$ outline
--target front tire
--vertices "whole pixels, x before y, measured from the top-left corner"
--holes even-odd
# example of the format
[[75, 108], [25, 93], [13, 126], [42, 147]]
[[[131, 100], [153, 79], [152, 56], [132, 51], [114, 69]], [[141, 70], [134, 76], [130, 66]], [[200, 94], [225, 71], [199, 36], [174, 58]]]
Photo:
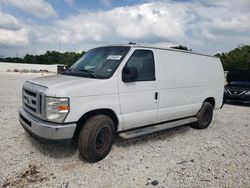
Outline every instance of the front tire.
[[204, 102], [200, 110], [196, 116], [198, 120], [198, 121], [192, 124], [191, 123], [191, 127], [198, 129], [203, 129], [207, 128], [210, 124], [212, 120], [213, 116], [213, 108], [212, 104], [208, 102]]
[[107, 156], [111, 149], [115, 133], [114, 124], [114, 123], [111, 118], [105, 115], [98, 115], [91, 117], [85, 124], [80, 133], [78, 142], [79, 152], [80, 154], [86, 161], [91, 162], [97, 162], [103, 159]]

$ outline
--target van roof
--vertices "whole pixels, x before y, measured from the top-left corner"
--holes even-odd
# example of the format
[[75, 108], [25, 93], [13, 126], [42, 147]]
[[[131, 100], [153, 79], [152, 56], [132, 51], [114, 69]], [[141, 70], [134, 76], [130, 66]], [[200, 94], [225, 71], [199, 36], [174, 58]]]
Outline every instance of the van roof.
[[122, 44], [106, 45], [102, 47], [109, 46], [129, 46], [133, 48], [133, 47], [138, 48], [144, 48], [157, 49], [164, 50], [175, 51], [185, 53], [194, 54], [204, 56], [215, 58], [217, 58], [218, 60], [219, 57], [214, 56], [201, 53], [198, 53], [190, 51], [178, 49], [166, 47], [159, 46], [147, 44], [142, 44], [131, 43], [127, 44]]

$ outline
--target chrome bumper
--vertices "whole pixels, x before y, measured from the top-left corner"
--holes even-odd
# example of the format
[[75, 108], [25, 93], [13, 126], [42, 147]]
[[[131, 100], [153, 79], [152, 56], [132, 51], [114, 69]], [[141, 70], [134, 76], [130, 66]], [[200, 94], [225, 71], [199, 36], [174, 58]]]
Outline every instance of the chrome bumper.
[[44, 121], [41, 120], [28, 113], [22, 107], [20, 108], [19, 109], [19, 120], [24, 129], [30, 134], [35, 137], [47, 140], [55, 141], [66, 140], [72, 140], [76, 127], [76, 123], [64, 124], [60, 124], [52, 123]]

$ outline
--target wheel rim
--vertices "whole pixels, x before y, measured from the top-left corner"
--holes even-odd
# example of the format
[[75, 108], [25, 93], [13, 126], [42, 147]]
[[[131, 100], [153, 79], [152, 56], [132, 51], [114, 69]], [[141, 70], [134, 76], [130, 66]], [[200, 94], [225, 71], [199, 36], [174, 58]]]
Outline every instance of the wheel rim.
[[98, 132], [96, 136], [95, 142], [95, 146], [96, 152], [101, 153], [105, 151], [108, 147], [109, 145], [109, 141], [110, 133], [108, 127], [102, 127]]
[[204, 125], [205, 124], [206, 125], [210, 123], [212, 116], [212, 110], [208, 108], [207, 107], [204, 111], [204, 113], [202, 117], [202, 121]]

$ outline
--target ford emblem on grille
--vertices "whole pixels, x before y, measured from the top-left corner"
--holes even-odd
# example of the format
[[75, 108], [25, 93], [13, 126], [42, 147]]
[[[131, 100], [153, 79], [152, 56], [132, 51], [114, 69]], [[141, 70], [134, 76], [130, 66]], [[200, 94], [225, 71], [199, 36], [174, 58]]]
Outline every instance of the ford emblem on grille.
[[31, 99], [26, 97], [25, 100], [29, 105], [30, 103], [31, 105], [32, 101]]

